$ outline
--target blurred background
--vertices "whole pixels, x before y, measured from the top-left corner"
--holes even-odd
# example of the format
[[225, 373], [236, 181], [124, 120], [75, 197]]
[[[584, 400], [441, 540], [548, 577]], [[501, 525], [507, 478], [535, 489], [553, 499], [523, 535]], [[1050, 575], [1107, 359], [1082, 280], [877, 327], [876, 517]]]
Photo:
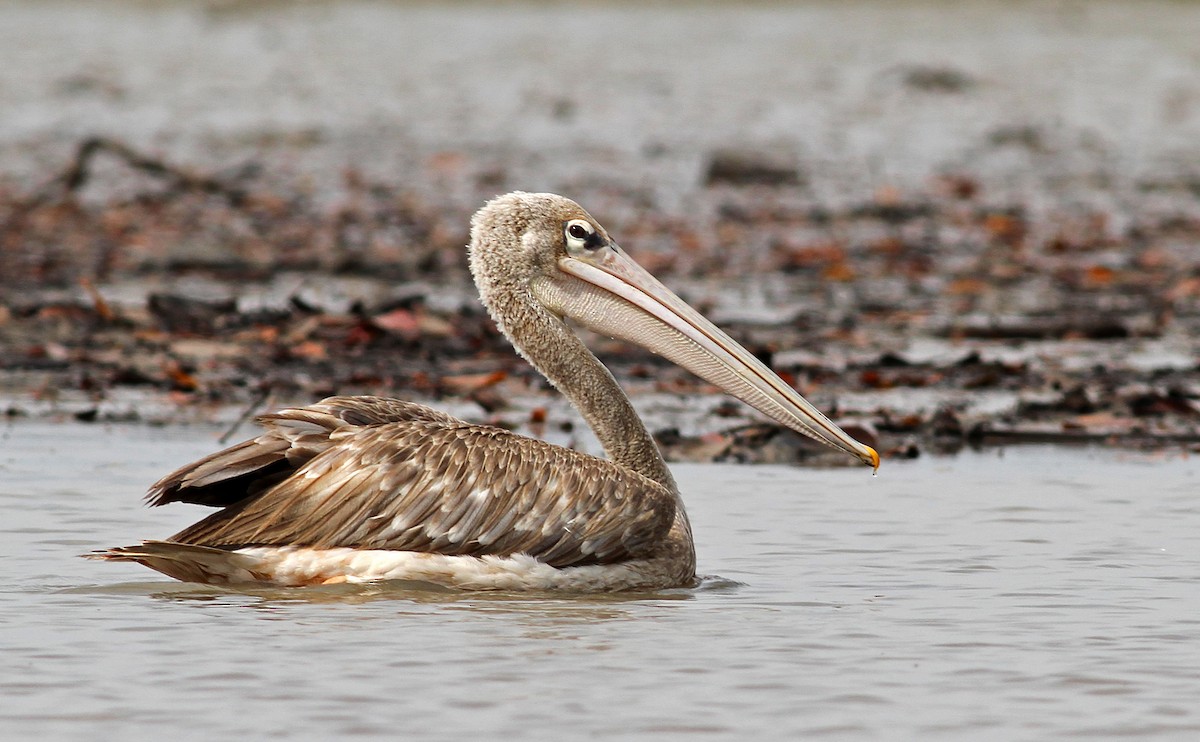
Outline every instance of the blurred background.
[[[121, 396], [134, 387], [213, 404], [367, 389], [432, 397], [471, 395], [487, 414], [504, 407], [485, 388], [538, 388], [491, 339], [464, 268], [468, 218], [484, 200], [507, 190], [551, 190], [580, 201], [650, 270], [745, 341], [803, 390], [863, 422], [902, 451], [916, 439], [982, 440], [990, 436], [1196, 440], [1200, 276], [1200, 4], [1184, 2], [690, 2], [676, 3], [164, 2], [0, 2], [0, 333], [9, 410], [123, 417], [146, 416], [145, 397]], [[613, 362], [638, 392], [695, 390], [630, 351]]]
[[[1200, 726], [1200, 554], [1196, 547], [1200, 438], [1200, 3], [1194, 0], [737, 2], [594, 0], [584, 3], [210, 0], [0, 0], [0, 699], [4, 739], [357, 739], [886, 740], [1196, 739]], [[469, 216], [490, 197], [513, 189], [555, 191], [580, 201], [638, 261], [886, 459], [876, 479], [847, 455], [820, 452], [658, 358], [600, 337], [586, 339], [617, 377], [670, 461], [798, 463], [799, 468], [673, 464], [695, 528], [701, 584], [694, 589], [598, 596], [450, 594], [404, 583], [245, 590], [167, 582], [145, 570], [81, 561], [77, 553], [172, 533], [201, 516], [198, 506], [138, 509], [138, 495], [166, 471], [251, 435], [253, 414], [334, 394], [379, 394], [430, 402], [446, 412], [600, 454], [579, 416], [498, 337], [465, 270]]]

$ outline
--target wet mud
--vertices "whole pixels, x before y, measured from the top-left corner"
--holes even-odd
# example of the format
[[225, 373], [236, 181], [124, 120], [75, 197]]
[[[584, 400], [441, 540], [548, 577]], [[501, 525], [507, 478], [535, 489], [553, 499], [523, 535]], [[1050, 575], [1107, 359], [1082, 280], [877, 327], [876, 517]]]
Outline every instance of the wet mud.
[[[628, 120], [529, 62], [527, 48], [497, 85], [517, 86], [533, 124], [517, 128], [501, 96], [466, 98], [458, 81], [443, 93], [477, 115], [492, 115], [513, 134], [479, 135], [477, 121], [450, 132], [459, 109], [438, 98], [375, 129], [349, 108], [344, 120], [220, 126], [215, 112], [122, 128], [122, 115], [140, 108], [183, 41], [138, 60], [85, 48], [75, 68], [22, 70], [25, 86], [2, 90], [23, 124], [0, 127], [0, 414], [148, 424], [213, 421], [231, 425], [269, 407], [311, 401], [329, 394], [370, 393], [433, 401], [460, 415], [589, 448], [576, 416], [506, 345], [472, 295], [464, 251], [469, 213], [491, 195], [513, 189], [553, 189], [583, 202], [639, 261], [862, 439], [891, 457], [1026, 441], [1196, 448], [1200, 440], [1200, 152], [1200, 88], [1198, 43], [1160, 32], [1165, 12], [1197, 14], [1189, 4], [1169, 4], [1130, 26], [1106, 3], [1071, 18], [1000, 4], [959, 13], [962, 37], [936, 36], [923, 53], [908, 52], [903, 29], [865, 32], [836, 8], [713, 10], [752, 38], [767, 26], [823, 20], [831, 33], [879, 35], [875, 52], [855, 52], [837, 69], [834, 50], [816, 44], [800, 67], [796, 108], [762, 107], [774, 91], [721, 87], [723, 108], [703, 131], [680, 125], [675, 139], [658, 119]], [[300, 64], [291, 41], [321, 24], [355, 30], [387, 56], [369, 21], [443, 26], [476, 43], [478, 58], [445, 60], [415, 39], [408, 51], [450, 80], [484, 72], [489, 55], [507, 51], [486, 34], [499, 11], [388, 4], [267, 11], [225, 3], [117, 5], [55, 32], [78, 42], [88, 28], [112, 29], [127, 13], [177, 34], [219, 39], [273, 25], [278, 69]], [[651, 355], [594, 337], [590, 343], [636, 399], [668, 455], [677, 460], [823, 462], [825, 454]], [[1022, 104], [1014, 61], [965, 43], [990, 28], [991, 11], [1045, 63], [1048, 46], [1083, 34], [1083, 59], [1124, 57], [1158, 73], [1132, 94], [1121, 74], [1083, 78], [1073, 65], [1048, 66], [1038, 86], [1091, 93], [1091, 101], [1124, 92], [1162, 115], [1116, 132], [1098, 108], [1071, 118]], [[697, 80], [666, 63], [633, 32], [631, 53], [651, 67], [599, 79], [610, 95], [658, 98], [682, 113], [701, 110]], [[675, 11], [599, 4], [560, 15], [567, 27], [591, 20], [641, 21], [643, 35], [678, 23], [704, 37], [709, 26]], [[777, 60], [747, 40], [716, 42], [712, 66], [737, 49], [746, 52], [721, 74], [771, 75]], [[77, 4], [17, 4], [17, 19], [45, 20]], [[296, 103], [292, 82], [267, 88], [264, 109]], [[944, 139], [900, 146], [888, 132], [920, 130]], [[332, 83], [318, 76], [306, 107], [328, 105]], [[957, 126], [922, 119], [936, 110], [955, 111]], [[913, 4], [902, 18], [917, 25], [930, 6]], [[228, 106], [213, 88], [199, 99]], [[809, 120], [822, 107], [844, 117]]]

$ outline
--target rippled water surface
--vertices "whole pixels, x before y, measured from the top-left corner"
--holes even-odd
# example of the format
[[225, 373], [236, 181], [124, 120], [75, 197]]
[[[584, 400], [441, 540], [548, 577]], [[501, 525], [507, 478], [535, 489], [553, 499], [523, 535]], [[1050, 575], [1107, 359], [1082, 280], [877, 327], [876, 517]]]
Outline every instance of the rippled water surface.
[[1200, 730], [1200, 514], [1197, 459], [1104, 451], [1023, 448], [909, 462], [887, 461], [876, 479], [866, 471], [698, 466], [676, 467], [697, 533], [701, 572], [710, 576], [700, 588], [643, 595], [572, 597], [462, 594], [381, 587], [230, 591], [173, 582], [135, 565], [101, 564], [74, 558], [85, 550], [167, 535], [200, 515], [187, 506], [141, 510], [138, 496], [161, 472], [216, 447], [212, 430], [17, 424], [3, 430], [0, 452], [0, 734], [6, 739], [115, 739], [118, 735], [183, 739], [387, 737], [409, 739], [643, 738], [1044, 739], [1066, 736], [1192, 739]]

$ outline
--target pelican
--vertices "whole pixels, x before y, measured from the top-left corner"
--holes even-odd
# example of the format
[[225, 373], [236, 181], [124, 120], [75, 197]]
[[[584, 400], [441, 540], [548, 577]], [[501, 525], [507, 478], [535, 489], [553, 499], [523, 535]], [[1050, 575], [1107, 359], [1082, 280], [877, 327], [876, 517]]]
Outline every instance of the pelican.
[[750, 353], [636, 264], [597, 221], [576, 203], [558, 195], [514, 192], [489, 201], [472, 219], [468, 262], [483, 303], [511, 345], [572, 402], [594, 431], [607, 456], [606, 460], [488, 426], [469, 423], [417, 403], [370, 396], [333, 396], [310, 406], [286, 409], [259, 417], [263, 433], [170, 473], [152, 486], [146, 499], [152, 507], [178, 501], [221, 508], [170, 538], [93, 552], [89, 558], [137, 562], [179, 580], [216, 584], [262, 583], [292, 586], [390, 580], [414, 581], [470, 590], [540, 590], [605, 591], [689, 586], [696, 582], [696, 560], [690, 524], [674, 480], [655, 442], [612, 375], [573, 332], [566, 320], [653, 351], [745, 402], [773, 420], [879, 468], [879, 454], [849, 436]]

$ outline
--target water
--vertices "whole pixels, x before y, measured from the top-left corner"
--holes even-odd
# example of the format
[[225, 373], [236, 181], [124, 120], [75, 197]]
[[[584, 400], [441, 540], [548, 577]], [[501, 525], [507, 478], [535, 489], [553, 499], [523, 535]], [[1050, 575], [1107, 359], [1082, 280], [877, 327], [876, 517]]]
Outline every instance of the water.
[[187, 506], [139, 510], [138, 494], [164, 470], [215, 447], [211, 429], [109, 428], [22, 422], [6, 428], [0, 447], [0, 735], [7, 739], [106, 739], [170, 735], [171, 739], [341, 738], [904, 739], [1193, 738], [1200, 729], [1200, 566], [1196, 458], [1075, 449], [1021, 448], [909, 462], [887, 461], [876, 479], [861, 469], [817, 470], [692, 465], [676, 467], [696, 529], [703, 584], [699, 589], [604, 597], [477, 595], [371, 587], [232, 591], [172, 582], [136, 565], [101, 564], [74, 558], [81, 551], [168, 534], [199, 515]]

